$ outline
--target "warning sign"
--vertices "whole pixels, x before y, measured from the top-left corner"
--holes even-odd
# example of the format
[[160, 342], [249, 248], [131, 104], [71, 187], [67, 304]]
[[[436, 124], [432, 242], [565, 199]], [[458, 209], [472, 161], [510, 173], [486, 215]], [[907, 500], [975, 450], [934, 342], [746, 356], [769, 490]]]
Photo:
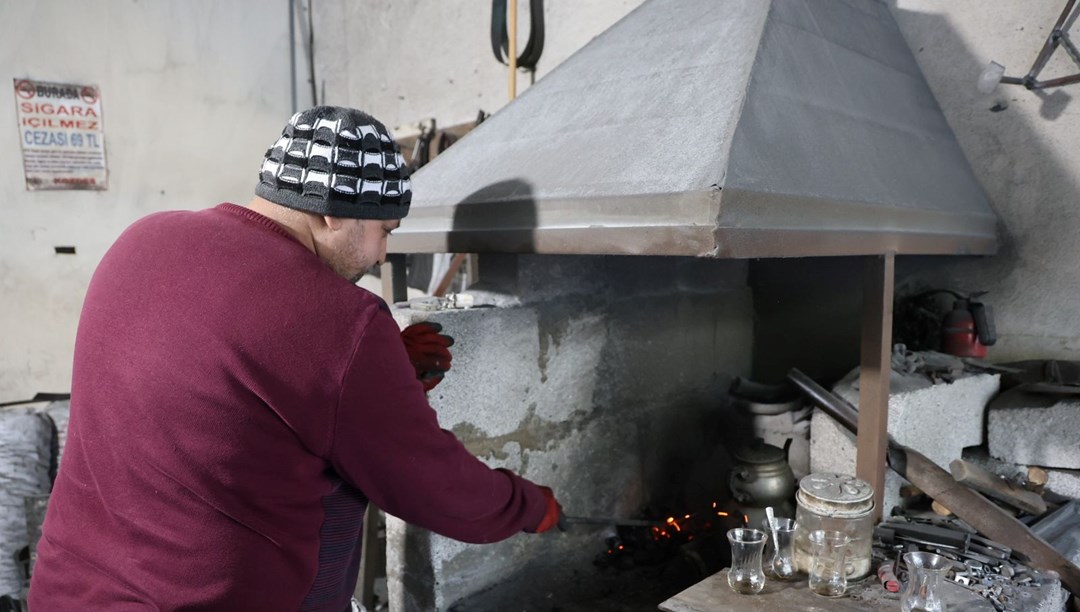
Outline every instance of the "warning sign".
[[27, 190], [62, 189], [79, 189], [102, 190], [107, 189], [107, 171], [100, 94], [97, 86], [43, 82], [16, 78], [14, 84], [19, 132]]

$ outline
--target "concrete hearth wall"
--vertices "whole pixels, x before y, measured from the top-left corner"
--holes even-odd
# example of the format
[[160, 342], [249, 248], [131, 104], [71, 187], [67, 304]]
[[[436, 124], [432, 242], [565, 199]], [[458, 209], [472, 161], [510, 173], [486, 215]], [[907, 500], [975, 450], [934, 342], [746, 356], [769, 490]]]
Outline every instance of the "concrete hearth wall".
[[[432, 313], [397, 310], [400, 323], [423, 318], [438, 320], [456, 339], [453, 371], [429, 396], [443, 427], [454, 431], [470, 449], [490, 466], [507, 467], [554, 489], [568, 515], [628, 517], [648, 503], [686, 509], [728, 496], [725, 483], [730, 461], [726, 449], [742, 441], [750, 424], [740, 422], [724, 396], [732, 376], [749, 374], [752, 337], [752, 309], [744, 262], [695, 261], [678, 258], [502, 256], [510, 259], [510, 306]], [[581, 528], [538, 536], [523, 534], [501, 543], [481, 546], [458, 543], [388, 517], [388, 576], [392, 610], [443, 610], [459, 599], [544, 565], [574, 563], [591, 570], [590, 560], [605, 545], [598, 530]]]

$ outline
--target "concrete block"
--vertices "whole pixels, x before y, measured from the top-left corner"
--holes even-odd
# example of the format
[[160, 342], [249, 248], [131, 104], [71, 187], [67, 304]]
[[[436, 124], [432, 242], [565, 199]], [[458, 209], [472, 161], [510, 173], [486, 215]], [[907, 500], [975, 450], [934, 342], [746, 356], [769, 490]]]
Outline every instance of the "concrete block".
[[[850, 433], [837, 422], [820, 410], [815, 410], [811, 420], [810, 457], [810, 472], [834, 472], [855, 475], [855, 469], [857, 452], [855, 435]], [[885, 478], [885, 489], [883, 497], [883, 516], [889, 516], [892, 507], [900, 504], [899, 489], [907, 481], [892, 470], [887, 468]]]
[[[946, 470], [951, 461], [961, 457], [965, 447], [980, 445], [983, 441], [982, 426], [985, 407], [998, 390], [1000, 382], [998, 375], [982, 374], [968, 374], [951, 383], [935, 384], [922, 375], [906, 375], [892, 372], [887, 431], [899, 442], [921, 452]], [[810, 466], [811, 472], [826, 471], [854, 474], [856, 461], [855, 436], [821, 411], [816, 411], [811, 420]], [[887, 470], [882, 513], [887, 516], [892, 507], [900, 503], [899, 489], [906, 481], [891, 470]], [[858, 405], [858, 368], [834, 386], [834, 392], [854, 405]]]
[[1049, 477], [1046, 486], [1046, 490], [1058, 495], [1076, 500], [1080, 500], [1080, 471], [1048, 469], [1046, 469]]
[[1012, 463], [1063, 469], [1080, 469], [1080, 446], [1076, 443], [1080, 435], [1080, 400], [1073, 398], [1059, 398], [1051, 396], [1017, 393], [1011, 391], [992, 405], [987, 415], [988, 449], [993, 457]]
[[51, 485], [49, 474], [52, 432], [49, 423], [30, 407], [0, 410], [0, 509], [0, 594], [20, 593], [25, 586], [13, 558], [14, 553], [29, 543], [27, 521], [24, 500], [26, 496], [37, 496], [49, 493]]
[[[899, 443], [919, 451], [940, 466], [947, 468], [951, 461], [961, 457], [963, 448], [983, 444], [983, 424], [987, 405], [1000, 389], [1000, 377], [995, 374], [966, 374], [952, 383], [934, 384], [922, 374], [908, 375], [893, 372], [890, 383], [888, 430]], [[859, 403], [858, 368], [835, 386], [835, 392], [855, 406]]]

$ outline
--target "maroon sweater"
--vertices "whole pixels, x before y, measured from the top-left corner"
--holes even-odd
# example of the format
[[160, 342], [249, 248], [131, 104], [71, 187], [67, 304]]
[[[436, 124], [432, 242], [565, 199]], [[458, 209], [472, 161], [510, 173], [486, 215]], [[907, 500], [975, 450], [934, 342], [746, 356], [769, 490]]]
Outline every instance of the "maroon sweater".
[[497, 541], [538, 526], [546, 505], [539, 487], [507, 471], [490, 469], [471, 455], [451, 433], [441, 429], [408, 360], [397, 327], [382, 300], [343, 279], [275, 223], [245, 208], [225, 203], [208, 211], [156, 213], [133, 224], [105, 255], [89, 286], [76, 339], [69, 437], [49, 507], [30, 592], [30, 604], [35, 611], [144, 610], [345, 610], [356, 581], [362, 514], [368, 499], [396, 517], [456, 539], [478, 543]]

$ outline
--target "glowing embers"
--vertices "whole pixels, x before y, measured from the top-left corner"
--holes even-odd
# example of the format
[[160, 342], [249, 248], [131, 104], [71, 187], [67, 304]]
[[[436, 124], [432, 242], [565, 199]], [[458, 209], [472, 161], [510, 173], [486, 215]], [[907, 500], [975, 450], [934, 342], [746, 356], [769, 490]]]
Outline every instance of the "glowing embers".
[[676, 571], [708, 575], [724, 566], [719, 564], [727, 553], [724, 538], [729, 528], [746, 525], [746, 516], [734, 511], [734, 507], [723, 507], [717, 502], [712, 502], [711, 507], [692, 513], [666, 513], [659, 515], [659, 525], [647, 527], [633, 527], [621, 526], [613, 529], [614, 533], [605, 539], [605, 548], [594, 560], [595, 564], [602, 567], [627, 568], [644, 565], [668, 564], [672, 567], [679, 567]]

